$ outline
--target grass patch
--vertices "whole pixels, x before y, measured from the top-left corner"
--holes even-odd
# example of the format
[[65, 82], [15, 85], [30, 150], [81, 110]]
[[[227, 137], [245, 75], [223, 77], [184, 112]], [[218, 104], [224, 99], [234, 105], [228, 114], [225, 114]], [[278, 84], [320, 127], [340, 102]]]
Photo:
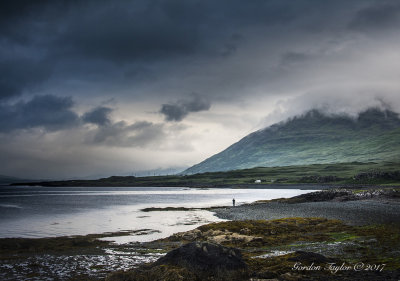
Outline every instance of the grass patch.
[[330, 237], [336, 242], [341, 242], [345, 241], [354, 240], [361, 237], [353, 233], [341, 232], [338, 233], [330, 233]]

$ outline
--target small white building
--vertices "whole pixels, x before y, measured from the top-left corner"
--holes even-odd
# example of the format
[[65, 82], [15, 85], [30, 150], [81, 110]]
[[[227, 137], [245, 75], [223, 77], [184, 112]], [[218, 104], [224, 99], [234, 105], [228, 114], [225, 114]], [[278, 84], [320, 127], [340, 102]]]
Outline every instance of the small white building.
[[261, 181], [262, 180], [258, 179], [253, 182], [255, 183], [261, 183]]

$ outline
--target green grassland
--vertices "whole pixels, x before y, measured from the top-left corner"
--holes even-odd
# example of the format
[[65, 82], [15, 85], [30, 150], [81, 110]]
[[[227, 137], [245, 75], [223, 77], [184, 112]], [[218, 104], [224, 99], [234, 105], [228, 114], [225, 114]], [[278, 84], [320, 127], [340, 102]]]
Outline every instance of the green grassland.
[[[391, 185], [400, 184], [400, 162], [382, 162], [378, 163], [372, 162], [367, 163], [355, 162], [348, 163], [320, 164], [275, 167], [260, 167], [222, 172], [211, 172], [188, 175], [152, 176], [153, 177], [114, 176], [97, 180], [78, 180], [31, 183], [27, 185], [60, 186], [177, 186], [200, 187], [228, 187], [232, 186], [245, 187], [261, 187], [266, 185], [287, 184], [299, 184], [303, 183], [314, 184], [378, 184], [383, 185], [387, 184]], [[261, 180], [261, 184], [254, 183], [255, 180]], [[26, 185], [26, 183], [21, 183], [20, 185]]]

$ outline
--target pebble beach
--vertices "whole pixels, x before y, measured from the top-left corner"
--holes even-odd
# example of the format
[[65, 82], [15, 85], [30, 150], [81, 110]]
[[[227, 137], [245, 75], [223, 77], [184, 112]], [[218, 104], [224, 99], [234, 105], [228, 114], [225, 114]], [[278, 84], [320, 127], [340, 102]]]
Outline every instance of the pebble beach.
[[363, 200], [340, 202], [314, 202], [296, 203], [292, 204], [276, 202], [243, 205], [231, 208], [218, 209], [214, 211], [219, 218], [231, 220], [267, 220], [291, 217], [321, 217], [331, 219], [337, 219], [351, 225], [377, 224], [384, 223], [391, 223], [400, 224], [400, 201], [380, 201], [371, 199], [369, 200]]

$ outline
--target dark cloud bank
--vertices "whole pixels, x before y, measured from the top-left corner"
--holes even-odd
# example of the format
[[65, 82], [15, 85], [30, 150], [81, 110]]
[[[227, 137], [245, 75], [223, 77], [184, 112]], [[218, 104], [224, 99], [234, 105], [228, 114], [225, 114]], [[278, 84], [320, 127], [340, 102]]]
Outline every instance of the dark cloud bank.
[[[273, 52], [277, 44], [284, 51], [291, 42], [287, 39], [291, 37], [302, 42], [300, 36], [322, 39], [327, 35], [354, 29], [367, 31], [399, 26], [399, 4], [395, 1], [329, 1], [301, 0], [297, 1], [271, 0], [242, 1], [238, 0], [203, 1], [188, 0], [176, 1], [163, 0], [155, 1], [101, 1], [3, 1], [0, 5], [0, 51], [0, 98], [4, 99], [27, 93], [39, 93], [46, 85], [55, 81], [64, 83], [73, 80], [93, 81], [93, 87], [103, 79], [110, 84], [131, 86], [132, 80], [139, 83], [147, 79], [155, 79], [170, 75], [178, 69], [188, 64], [224, 60], [247, 48], [251, 44], [262, 44], [266, 51]], [[246, 68], [229, 82], [237, 86], [246, 78]], [[292, 49], [284, 60], [304, 58], [302, 53]], [[229, 86], [214, 86], [216, 90], [230, 90]], [[229, 78], [228, 73], [220, 73], [219, 79], [224, 80]], [[197, 85], [190, 84], [196, 92]], [[234, 95], [227, 93], [219, 93], [218, 95]], [[215, 91], [209, 94], [216, 95]]]
[[21, 101], [11, 105], [7, 104], [0, 104], [0, 132], [9, 132], [20, 129], [29, 129], [39, 127], [49, 131], [55, 131], [72, 127], [78, 125], [79, 116], [72, 110], [73, 102], [70, 97], [59, 97], [48, 95], [44, 96], [36, 96], [27, 102]]
[[[17, 137], [29, 139], [40, 131], [42, 137], [59, 134], [70, 140], [77, 154], [93, 147], [136, 148], [162, 147], [165, 140], [173, 138], [178, 143], [185, 143], [193, 134], [184, 139], [178, 139], [186, 121], [194, 114], [201, 112], [216, 116], [215, 108], [229, 107], [241, 110], [247, 106], [249, 114], [257, 113], [260, 119], [267, 115], [274, 115], [274, 122], [317, 106], [329, 108], [329, 112], [342, 111], [356, 113], [383, 100], [395, 110], [400, 110], [398, 75], [400, 70], [396, 63], [400, 55], [398, 49], [400, 42], [400, 5], [398, 1], [352, 0], [325, 1], [315, 0], [228, 0], [208, 1], [192, 0], [82, 1], [19, 0], [0, 2], [0, 139], [3, 163], [9, 163], [4, 172], [13, 174], [13, 170], [32, 171], [41, 144], [33, 144], [28, 155], [18, 154], [18, 147], [8, 148]], [[118, 108], [99, 102], [111, 98], [131, 108], [127, 117], [120, 113]], [[140, 104], [149, 104], [154, 116], [143, 119]], [[69, 155], [64, 159], [73, 166], [80, 164]], [[45, 149], [56, 151], [63, 140], [53, 144]], [[51, 152], [43, 165], [43, 170], [52, 163]], [[225, 118], [236, 115], [235, 109], [229, 109]], [[203, 133], [208, 130], [204, 124], [196, 123]], [[137, 163], [147, 161], [149, 157], [138, 156]], [[182, 166], [195, 163], [186, 160], [177, 164]], [[108, 155], [109, 151], [96, 151], [96, 155], [101, 154]], [[220, 122], [209, 117], [208, 124]], [[169, 157], [159, 156], [155, 161]], [[203, 145], [196, 150], [203, 151]]]
[[181, 100], [175, 103], [171, 104], [163, 104], [159, 112], [164, 115], [166, 121], [181, 121], [190, 113], [195, 112], [206, 111], [210, 109], [211, 105], [210, 101], [203, 98], [197, 94], [193, 94], [191, 99], [185, 100]]
[[97, 107], [90, 111], [84, 114], [82, 118], [84, 122], [95, 124], [101, 126], [109, 125], [111, 123], [110, 116], [109, 116], [112, 111], [112, 109], [107, 107], [104, 107], [100, 106], [102, 107]]
[[[151, 145], [157, 142], [161, 142], [165, 136], [164, 125], [145, 121], [138, 121], [132, 124], [122, 121], [115, 122], [109, 117], [113, 110], [112, 108], [101, 106], [94, 108], [80, 116], [72, 110], [74, 103], [71, 97], [59, 97], [51, 95], [36, 96], [30, 100], [22, 102], [18, 102], [10, 106], [0, 105], [0, 133], [9, 133], [15, 131], [40, 129], [49, 132], [54, 132], [69, 129], [81, 130], [85, 132], [86, 143], [98, 145], [130, 147], [142, 147]], [[86, 124], [97, 125], [93, 128], [84, 128]]]

